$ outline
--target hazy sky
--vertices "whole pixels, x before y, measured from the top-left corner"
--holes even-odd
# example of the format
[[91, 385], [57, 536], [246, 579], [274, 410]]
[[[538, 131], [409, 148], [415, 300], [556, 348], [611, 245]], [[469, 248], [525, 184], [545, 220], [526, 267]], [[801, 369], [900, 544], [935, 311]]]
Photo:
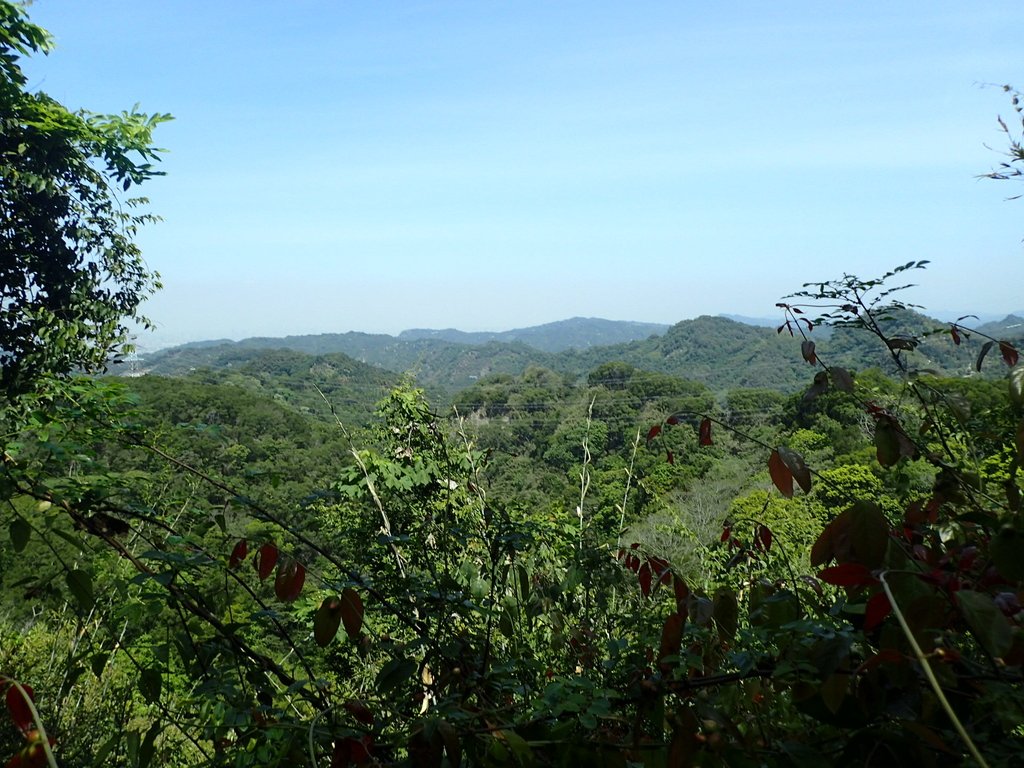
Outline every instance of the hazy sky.
[[108, 113], [132, 106], [176, 115], [157, 135], [167, 176], [143, 187], [163, 221], [140, 236], [148, 264], [162, 274], [165, 289], [147, 304], [162, 341], [361, 330], [392, 333], [411, 326], [497, 331], [580, 315], [665, 322], [724, 312], [772, 317], [774, 301], [805, 283], [851, 273], [872, 276], [913, 258], [933, 261], [908, 298], [931, 308], [996, 313], [1024, 308], [1024, 201], [1007, 202], [1024, 184], [976, 179], [1000, 160], [997, 115], [1011, 116], [1008, 97], [990, 82], [1024, 84], [1021, 2], [559, 2], [266, 0], [36, 0], [29, 14], [57, 37], [57, 51], [26, 64], [34, 86], [70, 105]]

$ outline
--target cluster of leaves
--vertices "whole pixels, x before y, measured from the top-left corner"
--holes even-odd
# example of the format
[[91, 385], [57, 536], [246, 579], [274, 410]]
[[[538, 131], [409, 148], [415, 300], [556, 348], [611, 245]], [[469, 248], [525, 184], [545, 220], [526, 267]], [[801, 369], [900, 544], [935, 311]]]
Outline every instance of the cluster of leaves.
[[40, 375], [80, 369], [94, 370], [106, 366], [110, 352], [127, 339], [126, 319], [146, 320], [136, 314], [140, 303], [158, 283], [148, 271], [133, 239], [139, 227], [154, 218], [136, 210], [147, 201], [142, 198], [118, 199], [115, 189], [126, 191], [160, 173], [151, 165], [160, 155], [152, 145], [152, 133], [159, 123], [170, 119], [170, 115], [146, 115], [134, 109], [117, 116], [72, 112], [42, 92], [29, 92], [18, 59], [23, 54], [48, 52], [52, 42], [45, 31], [28, 22], [21, 7], [5, 0], [0, 5], [0, 217], [3, 223], [0, 244], [0, 389], [6, 397], [27, 390]]

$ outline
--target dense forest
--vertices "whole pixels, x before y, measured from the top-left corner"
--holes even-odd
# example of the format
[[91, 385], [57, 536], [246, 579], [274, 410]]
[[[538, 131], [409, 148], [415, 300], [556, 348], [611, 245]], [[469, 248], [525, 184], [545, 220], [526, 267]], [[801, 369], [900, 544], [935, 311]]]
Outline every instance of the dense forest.
[[[8, 766], [765, 766], [1018, 765], [1024, 744], [1024, 578], [1020, 464], [1024, 458], [1024, 375], [1017, 324], [939, 323], [901, 300], [900, 287], [928, 264], [912, 260], [877, 278], [843, 277], [804, 286], [780, 301], [778, 329], [704, 317], [612, 344], [479, 338], [416, 332], [399, 339], [361, 334], [189, 345], [148, 358], [144, 375], [114, 376], [131, 321], [156, 285], [132, 238], [149, 219], [141, 198], [119, 199], [158, 173], [151, 135], [166, 115], [73, 113], [27, 86], [18, 57], [48, 50], [50, 38], [16, 5], [0, 0], [0, 151], [3, 163], [0, 334], [0, 584], [0, 756]], [[1014, 136], [1004, 178], [1024, 159]]]

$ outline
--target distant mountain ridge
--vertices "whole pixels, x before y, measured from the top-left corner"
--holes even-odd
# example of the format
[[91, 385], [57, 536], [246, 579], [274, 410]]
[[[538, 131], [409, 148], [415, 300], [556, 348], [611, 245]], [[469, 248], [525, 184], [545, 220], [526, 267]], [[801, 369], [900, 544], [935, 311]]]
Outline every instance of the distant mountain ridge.
[[[180, 376], [201, 368], [218, 369], [256, 363], [253, 358], [271, 350], [289, 350], [311, 356], [344, 355], [353, 363], [383, 369], [390, 380], [401, 374], [411, 375], [418, 385], [452, 394], [486, 377], [500, 374], [517, 375], [536, 365], [579, 379], [607, 362], [623, 362], [643, 370], [660, 372], [703, 383], [718, 393], [737, 387], [759, 387], [791, 392], [807, 387], [809, 367], [800, 354], [801, 337], [721, 317], [704, 316], [675, 324], [663, 333], [611, 344], [582, 344], [578, 331], [589, 324], [600, 332], [610, 321], [571, 320], [517, 331], [521, 338], [497, 340], [489, 335], [450, 331], [411, 330], [399, 337], [355, 332], [277, 338], [256, 337], [236, 342], [199, 342], [141, 357], [138, 372]], [[922, 339], [915, 350], [904, 354], [912, 367], [956, 375], [972, 371], [978, 344], [955, 345], [942, 322], [906, 309], [885, 322], [889, 336]], [[894, 366], [889, 354], [864, 332], [856, 329], [821, 327], [809, 334], [823, 362], [855, 369], [878, 367], [891, 372]], [[1015, 340], [1024, 337], [1024, 319], [1011, 315], [1003, 321], [976, 327], [994, 337]], [[563, 349], [551, 352], [528, 344], [525, 339]], [[654, 324], [626, 323], [634, 332]], [[356, 379], [371, 379], [363, 372]], [[558, 341], [557, 331], [567, 331]], [[345, 367], [339, 359], [332, 365]]]
[[671, 326], [663, 324], [628, 321], [615, 321], [598, 318], [573, 317], [569, 319], [535, 326], [498, 332], [466, 332], [455, 329], [411, 329], [402, 331], [397, 338], [401, 340], [436, 339], [463, 344], [478, 345], [490, 342], [520, 342], [545, 352], [560, 352], [570, 349], [584, 349], [597, 346], [605, 346], [663, 335]]

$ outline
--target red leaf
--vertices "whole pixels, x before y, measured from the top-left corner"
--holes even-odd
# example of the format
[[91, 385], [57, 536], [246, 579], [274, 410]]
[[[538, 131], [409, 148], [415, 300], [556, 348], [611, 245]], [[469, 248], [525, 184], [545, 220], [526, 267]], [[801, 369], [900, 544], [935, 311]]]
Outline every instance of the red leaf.
[[358, 721], [371, 727], [374, 723], [374, 715], [368, 708], [364, 702], [357, 700], [348, 700], [343, 705], [345, 709]]
[[661, 433], [662, 427], [660, 424], [655, 424], [657, 425], [652, 426], [647, 434], [646, 439], [648, 443], [651, 441]]
[[672, 451], [667, 451], [666, 458], [667, 462], [670, 464], [674, 465], [674, 455]]
[[34, 701], [34, 691], [30, 685], [21, 685], [19, 690], [18, 686], [11, 684], [7, 689], [5, 697], [7, 708], [16, 727], [24, 733], [27, 733], [35, 727], [31, 711], [25, 697]]
[[661, 558], [651, 556], [648, 559], [648, 563], [654, 574], [658, 576], [658, 583], [667, 585], [672, 577], [671, 566], [669, 562]]
[[673, 414], [666, 419], [666, 424], [675, 425], [679, 423], [679, 419], [677, 415]]
[[892, 611], [892, 607], [885, 592], [883, 591], [877, 593], [870, 598], [866, 606], [864, 624], [864, 630], [869, 632], [876, 628]]
[[953, 341], [955, 345], [959, 346], [961, 343], [961, 338], [955, 326], [950, 327], [950, 334]]
[[769, 473], [773, 483], [783, 496], [789, 498], [793, 498], [793, 475], [790, 469], [786, 465], [779, 454], [778, 450], [772, 450], [768, 464]]
[[712, 445], [712, 437], [711, 435], [712, 423], [710, 418], [705, 417], [700, 423], [699, 430], [699, 442], [700, 446], [708, 446]]
[[766, 526], [762, 525], [758, 525], [755, 536], [755, 540], [760, 547], [766, 552], [769, 551], [773, 540], [773, 535], [770, 529]]
[[248, 554], [248, 545], [246, 539], [243, 538], [235, 545], [229, 559], [229, 568], [233, 569], [238, 567]]
[[722, 533], [720, 537], [720, 541], [723, 542], [727, 541], [731, 536], [731, 527], [727, 525], [724, 525]]
[[642, 595], [649, 598], [652, 588], [653, 573], [649, 563], [645, 563], [638, 571], [638, 578]]
[[346, 632], [351, 639], [357, 640], [360, 634], [364, 613], [364, 608], [359, 594], [353, 588], [345, 588], [341, 596], [341, 617]]
[[859, 563], [848, 562], [828, 568], [818, 574], [819, 579], [834, 586], [853, 587], [876, 582], [875, 578], [867, 567]]
[[1008, 366], [1012, 367], [1017, 364], [1019, 357], [1018, 352], [1014, 346], [1008, 342], [1004, 341], [999, 341], [999, 348], [1004, 361]]
[[815, 343], [810, 340], [804, 340], [801, 345], [801, 355], [805, 361], [812, 365], [816, 365], [817, 361], [815, 350]]
[[277, 562], [279, 554], [278, 550], [275, 544], [271, 542], [267, 542], [259, 548], [254, 559], [254, 564], [260, 580], [265, 580], [273, 570]]
[[274, 587], [277, 598], [284, 602], [291, 602], [298, 598], [304, 583], [305, 575], [305, 568], [298, 561], [290, 560], [279, 564]]

